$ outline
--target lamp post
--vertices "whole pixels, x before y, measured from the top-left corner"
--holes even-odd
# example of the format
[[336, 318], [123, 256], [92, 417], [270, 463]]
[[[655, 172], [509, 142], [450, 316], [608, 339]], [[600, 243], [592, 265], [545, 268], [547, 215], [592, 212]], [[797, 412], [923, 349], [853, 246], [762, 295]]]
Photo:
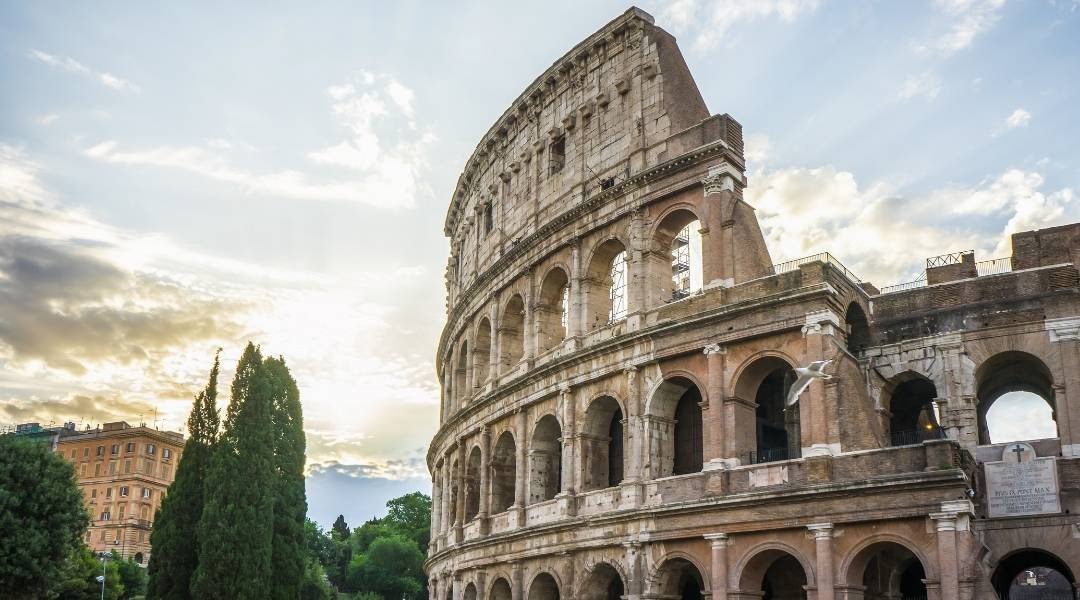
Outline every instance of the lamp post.
[[106, 565], [108, 556], [108, 554], [104, 552], [100, 554], [103, 566], [102, 571], [102, 575], [96, 578], [101, 584], [101, 600], [104, 600], [105, 596]]

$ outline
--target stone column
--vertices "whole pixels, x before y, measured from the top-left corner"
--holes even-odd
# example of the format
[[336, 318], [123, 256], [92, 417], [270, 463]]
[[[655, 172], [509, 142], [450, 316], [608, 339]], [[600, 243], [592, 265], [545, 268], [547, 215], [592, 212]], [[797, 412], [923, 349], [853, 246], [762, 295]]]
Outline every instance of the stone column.
[[640, 562], [641, 546], [640, 542], [632, 541], [623, 544], [625, 550], [626, 560], [626, 572], [627, 580], [625, 590], [624, 600], [636, 600], [640, 598], [644, 592], [644, 579]]
[[438, 548], [438, 538], [441, 532], [442, 520], [442, 480], [441, 473], [442, 467], [440, 462], [435, 467], [432, 473], [432, 507], [431, 538], [429, 555], [434, 553]]
[[726, 465], [724, 453], [725, 446], [724, 431], [726, 425], [724, 417], [723, 402], [724, 393], [723, 385], [726, 349], [718, 344], [709, 344], [704, 349], [704, 353], [707, 357], [707, 375], [708, 419], [705, 425], [705, 433], [708, 433], [704, 470], [724, 469]]
[[501, 303], [501, 299], [497, 299], [492, 305], [489, 315], [490, 327], [490, 347], [489, 354], [488, 381], [495, 381], [499, 375], [499, 371], [501, 364], [501, 347], [499, 331], [499, 320]]
[[645, 288], [648, 284], [647, 267], [645, 256], [648, 250], [648, 240], [644, 239], [644, 211], [639, 208], [632, 211], [630, 215], [629, 238], [627, 273], [627, 289], [628, 327], [635, 330], [639, 319], [629, 316], [642, 313], [647, 309], [646, 302], [648, 295]]
[[585, 317], [583, 307], [583, 284], [584, 280], [581, 262], [581, 244], [579, 238], [575, 238], [571, 243], [571, 258], [569, 280], [570, 289], [566, 337], [571, 338], [579, 337], [585, 329], [583, 323]]
[[[800, 438], [801, 453], [803, 457], [829, 456], [839, 452], [839, 445], [830, 443], [828, 422], [829, 408], [825, 386], [819, 381], [813, 381], [799, 398]], [[829, 346], [827, 336], [833, 336], [839, 321], [838, 317], [830, 311], [806, 314], [807, 323], [802, 329], [805, 345], [803, 360], [809, 362], [825, 359]]]
[[958, 514], [953, 512], [931, 513], [930, 517], [936, 524], [940, 594], [940, 600], [959, 600], [959, 577], [956, 541], [956, 534]]
[[521, 561], [511, 561], [511, 588], [512, 596], [511, 600], [524, 600], [526, 597], [526, 592], [524, 589], [524, 579], [523, 566]]
[[[453, 474], [457, 481], [457, 494], [455, 510], [454, 537], [456, 543], [461, 543], [463, 540], [463, 528], [465, 521], [465, 508], [467, 493], [465, 483], [466, 460], [465, 441], [463, 437], [457, 441], [458, 446], [456, 450], [458, 457], [458, 467], [457, 472]], [[455, 598], [457, 598], [457, 579], [455, 576]]]
[[525, 511], [528, 475], [528, 457], [527, 450], [528, 446], [527, 417], [525, 410], [519, 409], [515, 416], [514, 424], [516, 448], [515, 467], [515, 488], [514, 503], [512, 510], [515, 516], [514, 526], [521, 527], [525, 525]]
[[444, 465], [442, 473], [443, 482], [442, 507], [442, 513], [441, 522], [442, 530], [441, 532], [444, 537], [444, 546], [449, 544], [449, 540], [445, 540], [448, 531], [453, 527], [454, 515], [450, 514], [451, 500], [453, 496], [453, 484], [452, 463], [451, 458], [448, 454], [443, 460]]
[[710, 575], [711, 587], [711, 600], [728, 600], [728, 576], [727, 557], [728, 535], [724, 533], [705, 534], [704, 539], [711, 541], [711, 571]]
[[576, 514], [575, 497], [579, 475], [575, 468], [576, 445], [578, 441], [576, 437], [575, 416], [576, 411], [575, 396], [569, 384], [564, 383], [559, 391], [559, 403], [561, 419], [561, 442], [562, 446], [561, 461], [561, 472], [560, 493], [556, 496], [560, 498], [560, 509], [565, 516], [572, 516]]
[[735, 282], [732, 223], [727, 219], [726, 214], [734, 200], [735, 176], [742, 177], [729, 164], [724, 163], [711, 167], [707, 176], [701, 180], [706, 208], [705, 220], [702, 224], [703, 282], [707, 285], [721, 285], [729, 288]]
[[1055, 319], [1052, 323], [1048, 323], [1050, 341], [1059, 349], [1060, 363], [1059, 373], [1063, 374], [1065, 380], [1054, 382], [1054, 415], [1057, 422], [1063, 457], [1080, 457], [1080, 317], [1068, 319]]
[[532, 362], [536, 355], [536, 351], [538, 344], [538, 340], [535, 328], [535, 312], [534, 307], [536, 292], [536, 285], [534, 281], [535, 274], [531, 268], [526, 272], [525, 277], [527, 281], [527, 287], [523, 298], [525, 311], [522, 334], [523, 338], [523, 357], [530, 369]]
[[486, 426], [481, 427], [481, 463], [479, 487], [479, 495], [480, 493], [478, 516], [480, 520], [480, 533], [485, 536], [488, 532], [489, 522], [488, 518], [490, 513], [491, 481], [490, 475], [491, 465], [491, 454], [492, 450], [490, 429]]
[[814, 535], [815, 541], [817, 572], [817, 600], [835, 600], [834, 585], [833, 552], [832, 546], [833, 528], [832, 523], [808, 524], [807, 529]]

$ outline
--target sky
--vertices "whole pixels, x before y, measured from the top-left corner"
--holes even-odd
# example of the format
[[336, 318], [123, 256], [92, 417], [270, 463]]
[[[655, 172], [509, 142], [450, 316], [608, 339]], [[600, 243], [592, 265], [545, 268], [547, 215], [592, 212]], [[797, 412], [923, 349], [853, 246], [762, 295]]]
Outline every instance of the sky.
[[[385, 500], [412, 490], [431, 491], [423, 456], [439, 416], [433, 352], [445, 315], [443, 218], [457, 176], [479, 138], [527, 84], [578, 42], [629, 7], [617, 2], [536, 2], [104, 3], [0, 2], [0, 423], [75, 421], [84, 426], [118, 419], [181, 430], [194, 393], [204, 384], [216, 348], [221, 347], [225, 383], [248, 339], [285, 358], [300, 384], [307, 432], [309, 514], [327, 527], [340, 512], [353, 524], [383, 513]], [[927, 256], [974, 248], [978, 261], [1010, 255], [1009, 233], [1080, 220], [1080, 119], [1080, 0], [945, 0], [903, 3], [814, 0], [678, 0], [638, 4], [676, 36], [711, 112], [732, 114], [745, 128], [749, 183], [745, 198], [757, 209], [775, 263], [828, 250], [864, 279], [883, 285], [913, 280]], [[1021, 407], [1003, 422], [1019, 424], [1034, 413]]]

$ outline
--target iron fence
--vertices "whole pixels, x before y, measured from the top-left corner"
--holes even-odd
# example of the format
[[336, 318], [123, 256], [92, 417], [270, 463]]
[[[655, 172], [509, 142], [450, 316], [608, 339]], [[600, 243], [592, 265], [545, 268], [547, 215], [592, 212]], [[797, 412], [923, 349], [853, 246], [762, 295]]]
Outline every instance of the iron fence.
[[855, 283], [861, 283], [860, 279], [837, 259], [827, 252], [823, 252], [809, 256], [773, 265], [773, 270], [774, 274], [779, 274], [796, 270], [802, 265], [814, 262], [821, 262], [829, 264], [840, 271], [850, 280]]
[[926, 261], [926, 268], [932, 268], [962, 263], [965, 255], [973, 255], [975, 250], [967, 250], [965, 251], [955, 252], [927, 258]]
[[980, 262], [976, 263], [977, 275], [984, 276], [1010, 272], [1012, 271], [1012, 257], [1005, 257]]
[[932, 440], [943, 439], [943, 431], [936, 427], [931, 429], [920, 429], [892, 432], [890, 434], [890, 446], [900, 446], [921, 444], [923, 441]]

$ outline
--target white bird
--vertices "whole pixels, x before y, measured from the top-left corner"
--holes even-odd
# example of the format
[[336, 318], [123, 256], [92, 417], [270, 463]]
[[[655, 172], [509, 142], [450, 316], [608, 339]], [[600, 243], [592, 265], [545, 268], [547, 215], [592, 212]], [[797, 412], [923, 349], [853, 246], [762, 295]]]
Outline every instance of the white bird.
[[815, 379], [830, 379], [831, 376], [823, 372], [824, 367], [829, 364], [832, 360], [825, 360], [821, 361], [815, 361], [805, 368], [795, 368], [798, 377], [791, 387], [786, 400], [786, 408], [795, 404], [802, 393], [810, 384]]

